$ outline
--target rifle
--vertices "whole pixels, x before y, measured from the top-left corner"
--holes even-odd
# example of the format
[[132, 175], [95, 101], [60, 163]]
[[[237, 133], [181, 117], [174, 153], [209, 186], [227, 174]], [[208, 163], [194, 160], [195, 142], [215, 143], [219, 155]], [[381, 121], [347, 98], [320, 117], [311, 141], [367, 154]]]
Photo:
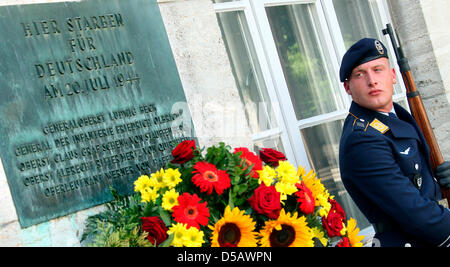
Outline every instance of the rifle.
[[[422, 132], [430, 149], [431, 164], [434, 172], [437, 166], [445, 162], [444, 160], [433, 131], [427, 115], [420, 95], [415, 85], [408, 61], [404, 54], [399, 42], [397, 42], [398, 38], [390, 24], [386, 24], [386, 29], [381, 30], [384, 35], [389, 35], [393, 47], [404, 83], [407, 91], [407, 96], [409, 107], [413, 116]], [[450, 204], [450, 190], [441, 189], [443, 196]]]

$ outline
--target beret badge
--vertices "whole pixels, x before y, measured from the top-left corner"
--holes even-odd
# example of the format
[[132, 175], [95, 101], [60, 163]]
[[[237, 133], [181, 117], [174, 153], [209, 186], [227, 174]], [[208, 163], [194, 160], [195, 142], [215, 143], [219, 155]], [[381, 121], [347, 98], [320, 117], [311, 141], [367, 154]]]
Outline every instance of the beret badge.
[[380, 41], [376, 40], [375, 41], [374, 43], [376, 48], [381, 55], [383, 55], [385, 52], [383, 47]]

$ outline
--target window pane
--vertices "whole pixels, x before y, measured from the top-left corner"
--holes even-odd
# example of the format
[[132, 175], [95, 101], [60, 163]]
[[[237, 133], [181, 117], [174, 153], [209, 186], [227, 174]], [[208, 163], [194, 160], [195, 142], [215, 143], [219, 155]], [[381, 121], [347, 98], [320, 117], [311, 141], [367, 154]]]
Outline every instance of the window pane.
[[302, 119], [331, 112], [343, 108], [343, 103], [338, 90], [341, 90], [338, 83], [338, 79], [332, 69], [330, 59], [320, 27], [317, 21], [317, 15], [313, 4], [300, 4], [298, 5], [292, 5], [268, 7], [266, 9], [267, 14], [282, 66], [283, 70], [295, 111], [297, 119]]
[[256, 54], [243, 11], [235, 11], [231, 12], [217, 13], [218, 20], [221, 27], [223, 37], [240, 96], [245, 108], [247, 120], [251, 131], [255, 133], [277, 127], [276, 121], [272, 107]]
[[333, 4], [335, 9], [341, 32], [347, 49], [355, 42], [365, 37], [375, 38], [378, 39], [380, 34], [376, 28], [375, 19], [372, 13], [370, 3], [366, 0], [333, 0]]
[[342, 119], [301, 130], [302, 137], [304, 141], [310, 164], [329, 192], [331, 194], [335, 196], [335, 200], [343, 207], [346, 212], [347, 219], [351, 217], [357, 220], [359, 229], [363, 229], [371, 225], [357, 207], [345, 189], [341, 180], [338, 161], [339, 144], [343, 123]]
[[[333, 0], [333, 3], [337, 18], [344, 42], [347, 49], [357, 41], [363, 38], [373, 38], [381, 40], [387, 47], [390, 41], [382, 34], [382, 30], [386, 26], [381, 24], [379, 11], [377, 11], [376, 4], [369, 0]], [[394, 93], [397, 94], [401, 93], [401, 86], [397, 83], [394, 87]], [[391, 66], [394, 66], [395, 58], [395, 54], [391, 53], [389, 55]], [[400, 73], [396, 74], [400, 76]]]

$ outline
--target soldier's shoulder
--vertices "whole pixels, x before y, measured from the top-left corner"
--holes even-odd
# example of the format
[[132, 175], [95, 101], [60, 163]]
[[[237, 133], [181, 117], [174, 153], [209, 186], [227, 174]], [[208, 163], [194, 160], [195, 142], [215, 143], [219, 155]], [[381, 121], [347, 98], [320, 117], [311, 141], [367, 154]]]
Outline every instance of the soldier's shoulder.
[[381, 122], [374, 120], [369, 121], [363, 118], [353, 118], [350, 120], [346, 122], [348, 123], [344, 127], [341, 139], [341, 148], [345, 150], [357, 148], [361, 146], [371, 146], [375, 143], [382, 144], [387, 144], [389, 141], [386, 136], [386, 132], [390, 129], [384, 125], [380, 125]]
[[376, 118], [371, 119], [370, 121], [364, 118], [359, 118], [353, 115], [347, 118], [347, 127], [344, 127], [344, 131], [350, 132], [354, 135], [360, 135], [364, 136], [369, 135], [381, 136], [386, 134], [389, 130], [389, 127]]

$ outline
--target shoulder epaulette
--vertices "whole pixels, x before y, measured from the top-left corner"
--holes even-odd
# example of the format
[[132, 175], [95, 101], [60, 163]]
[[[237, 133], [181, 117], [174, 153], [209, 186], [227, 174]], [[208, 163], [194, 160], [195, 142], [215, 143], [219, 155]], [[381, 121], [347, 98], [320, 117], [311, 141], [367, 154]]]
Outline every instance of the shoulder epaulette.
[[353, 123], [353, 131], [365, 131], [367, 130], [368, 124], [364, 119], [355, 118], [355, 119]]

